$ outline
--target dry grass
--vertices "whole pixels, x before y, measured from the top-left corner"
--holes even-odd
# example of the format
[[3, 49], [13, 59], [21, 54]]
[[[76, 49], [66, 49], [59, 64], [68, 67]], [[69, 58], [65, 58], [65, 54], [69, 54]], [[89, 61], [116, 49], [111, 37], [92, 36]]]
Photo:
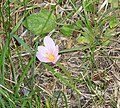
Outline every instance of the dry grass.
[[[79, 96], [73, 89], [69, 87], [60, 80], [58, 79], [45, 68], [42, 63], [37, 60], [34, 67], [32, 64], [24, 79], [19, 90], [20, 96], [27, 96], [31, 91], [31, 86], [33, 83], [33, 89], [40, 95], [41, 99], [41, 108], [43, 108], [49, 99], [53, 102], [51, 108], [55, 108], [56, 96], [53, 100], [49, 97], [53, 97], [55, 92], [62, 91], [65, 95], [67, 99], [68, 107], [71, 108], [120, 108], [120, 33], [120, 24], [114, 29], [116, 29], [114, 33], [119, 33], [118, 35], [111, 39], [111, 41], [108, 46], [98, 45], [94, 51], [93, 61], [91, 61], [91, 50], [89, 49], [77, 51], [62, 53], [60, 54], [62, 55], [60, 61], [65, 67], [71, 75], [74, 81], [74, 85], [84, 94]], [[30, 59], [34, 55], [32, 55], [22, 46], [13, 37], [10, 42], [11, 63], [6, 57], [5, 67], [6, 65], [5, 74], [5, 82], [8, 88], [12, 90], [12, 87], [16, 82], [14, 82], [11, 61], [13, 63], [16, 74], [17, 81], [19, 80], [23, 71], [22, 65], [25, 68]], [[70, 37], [65, 37], [58, 31], [60, 30], [56, 30], [52, 33], [52, 37], [59, 46], [61, 51], [65, 49], [72, 48], [76, 48], [82, 45], [77, 44], [77, 37], [80, 31]], [[15, 4], [10, 4], [10, 8], [12, 11], [10, 15], [11, 21], [10, 28], [7, 28], [7, 31], [11, 31], [18, 22], [22, 17], [25, 11], [25, 9], [23, 5], [17, 8], [16, 7], [20, 5], [17, 3], [13, 3]], [[32, 5], [26, 7], [26, 11], [30, 10], [34, 5], [37, 8], [32, 9], [30, 13], [39, 12], [41, 9], [46, 8], [51, 11], [52, 6], [56, 4], [56, 0], [33, 0], [27, 3]], [[15, 33], [26, 43], [30, 46], [33, 51], [35, 50], [35, 43], [33, 40], [37, 37], [21, 25]], [[60, 5], [56, 6], [56, 9], [53, 14], [60, 15], [61, 20], [62, 19], [75, 9], [71, 6], [70, 0], [64, 0]], [[72, 23], [76, 22], [79, 18], [78, 12], [79, 13], [83, 14], [83, 8], [81, 7], [63, 22], [65, 23]], [[1, 51], [6, 41], [6, 37], [2, 21], [0, 23], [1, 28], [0, 33], [0, 51]], [[58, 101], [58, 108], [65, 108], [64, 99], [61, 95]], [[59, 67], [56, 65], [49, 64], [52, 67], [66, 78]], [[112, 11], [109, 15], [117, 14], [118, 18], [120, 22], [120, 15], [118, 11], [114, 11], [112, 14]], [[81, 5], [81, 0], [75, 0], [76, 5]], [[5, 11], [3, 15], [6, 25], [8, 23], [6, 19], [6, 15]], [[2, 8], [5, 2], [6, 1], [2, 0], [0, 4]], [[102, 0], [100, 4], [95, 6], [99, 9], [103, 2]], [[107, 21], [103, 28], [107, 28], [109, 26]], [[39, 43], [41, 46], [42, 38], [39, 38]], [[107, 8], [109, 10], [111, 6], [110, 3]], [[91, 16], [88, 16], [90, 21], [92, 21]], [[33, 74], [33, 67], [34, 69], [34, 77]], [[33, 102], [36, 99], [32, 98]], [[101, 11], [105, 11], [103, 8]], [[17, 105], [21, 107], [21, 104]], [[31, 79], [34, 78], [34, 80]], [[51, 107], [46, 107], [49, 108]]]

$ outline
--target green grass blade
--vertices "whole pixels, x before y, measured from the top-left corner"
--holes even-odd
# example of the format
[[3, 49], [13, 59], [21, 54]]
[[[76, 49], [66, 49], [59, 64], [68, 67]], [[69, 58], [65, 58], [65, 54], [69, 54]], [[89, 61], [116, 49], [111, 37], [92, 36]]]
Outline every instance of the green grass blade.
[[89, 49], [91, 46], [80, 46], [82, 47], [74, 48], [66, 49], [59, 52], [60, 53], [67, 53], [77, 51]]
[[4, 83], [4, 77], [5, 65], [4, 66], [5, 62], [6, 52], [7, 52], [8, 40], [6, 40], [6, 42], [4, 46], [3, 47], [1, 57], [1, 63], [0, 67], [1, 69], [1, 73], [0, 82], [3, 83]]
[[17, 78], [15, 68], [12, 60], [10, 56], [9, 59], [11, 65], [13, 78], [15, 83], [17, 83]]
[[14, 35], [14, 38], [24, 47], [32, 54], [33, 54], [33, 52], [29, 46], [20, 38], [16, 35]]
[[12, 107], [15, 108], [15, 104], [12, 99], [11, 99], [9, 95], [6, 91], [1, 88], [0, 89], [0, 95], [3, 95], [7, 100], [5, 101], [7, 101], [12, 105], [10, 106], [14, 106]]
[[92, 34], [92, 28], [88, 18], [86, 9], [85, 2], [86, 1], [82, 0], [83, 9], [85, 16], [86, 23], [85, 23], [87, 27], [91, 32]]
[[66, 84], [70, 87], [74, 89], [77, 93], [81, 95], [82, 94], [75, 86], [70, 83], [65, 79], [58, 73], [54, 70], [47, 64], [43, 63], [46, 68], [50, 71], [57, 77]]
[[2, 108], [5, 108], [5, 103], [3, 99], [2, 99], [0, 95], [0, 105], [2, 105]]
[[34, 58], [33, 56], [27, 65], [22, 75], [21, 76], [19, 81], [17, 85], [16, 86], [16, 94], [14, 95], [18, 95], [18, 90], [20, 86], [20, 85], [22, 82], [25, 76], [28, 71], [28, 70], [33, 62]]
[[64, 99], [65, 107], [68, 108], [68, 106], [67, 102], [68, 104], [67, 99], [64, 93], [64, 92], [61, 91], [60, 90], [56, 100], [56, 105], [55, 106], [57, 107], [58, 100], [60, 97], [60, 95], [62, 95]]
[[65, 76], [69, 78], [68, 79], [72, 85], [74, 83], [73, 80], [73, 79], [70, 74], [63, 65], [59, 62], [55, 63], [61, 68]]

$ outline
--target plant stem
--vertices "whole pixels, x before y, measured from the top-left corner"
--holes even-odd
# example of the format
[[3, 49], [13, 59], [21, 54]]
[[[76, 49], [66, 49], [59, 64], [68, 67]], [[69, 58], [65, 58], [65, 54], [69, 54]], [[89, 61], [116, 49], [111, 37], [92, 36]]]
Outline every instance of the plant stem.
[[73, 84], [73, 80], [70, 74], [63, 65], [59, 62], [57, 62], [57, 64], [59, 67], [60, 68], [61, 68], [64, 73], [65, 76], [69, 78], [67, 79], [69, 79], [71, 84]]

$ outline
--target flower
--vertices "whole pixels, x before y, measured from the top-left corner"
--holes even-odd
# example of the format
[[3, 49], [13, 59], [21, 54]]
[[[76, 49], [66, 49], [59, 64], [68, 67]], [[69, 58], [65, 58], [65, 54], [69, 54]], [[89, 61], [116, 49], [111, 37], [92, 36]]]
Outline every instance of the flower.
[[36, 54], [36, 57], [42, 62], [43, 62], [47, 63], [52, 62], [54, 65], [60, 57], [60, 55], [58, 55], [58, 45], [55, 45], [54, 41], [53, 40], [50, 36], [47, 36], [45, 37], [43, 43], [44, 41], [44, 46], [38, 46], [38, 50]]

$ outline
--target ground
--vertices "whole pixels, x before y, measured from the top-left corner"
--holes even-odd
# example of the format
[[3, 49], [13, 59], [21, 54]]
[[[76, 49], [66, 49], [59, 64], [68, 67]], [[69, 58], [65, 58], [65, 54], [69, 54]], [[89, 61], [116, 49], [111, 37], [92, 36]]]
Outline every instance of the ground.
[[[0, 65], [1, 72], [0, 74], [1, 78], [0, 89], [0, 106], [4, 108], [71, 108], [120, 108], [120, 23], [119, 25], [120, 17], [120, 3], [116, 0], [118, 3], [117, 5], [115, 1], [109, 2], [106, 0], [72, 0], [62, 0], [58, 2], [57, 0], [27, 0], [26, 2], [21, 0], [19, 2], [10, 0], [6, 1], [2, 0], [0, 3], [1, 5], [0, 22], [0, 58], [1, 56]], [[48, 33], [38, 34], [34, 33], [31, 28], [27, 28], [24, 24], [24, 22], [32, 13], [37, 13], [43, 9], [47, 10], [57, 17], [55, 21], [56, 25], [57, 25], [53, 30]], [[46, 64], [41, 62], [37, 59], [35, 54], [39, 45], [43, 45], [43, 40], [45, 36], [50, 36], [54, 40], [55, 44], [59, 46], [59, 53], [61, 56], [57, 64], [48, 63]], [[63, 29], [64, 25], [70, 25], [75, 26], [72, 28]], [[84, 41], [79, 37], [87, 37], [85, 41]], [[39, 19], [35, 19], [39, 24]], [[75, 23], [79, 21], [83, 23]], [[28, 14], [24, 16], [26, 12]], [[23, 16], [25, 18], [22, 20]], [[48, 30], [52, 28], [48, 28]], [[62, 78], [58, 76], [62, 76]]]

